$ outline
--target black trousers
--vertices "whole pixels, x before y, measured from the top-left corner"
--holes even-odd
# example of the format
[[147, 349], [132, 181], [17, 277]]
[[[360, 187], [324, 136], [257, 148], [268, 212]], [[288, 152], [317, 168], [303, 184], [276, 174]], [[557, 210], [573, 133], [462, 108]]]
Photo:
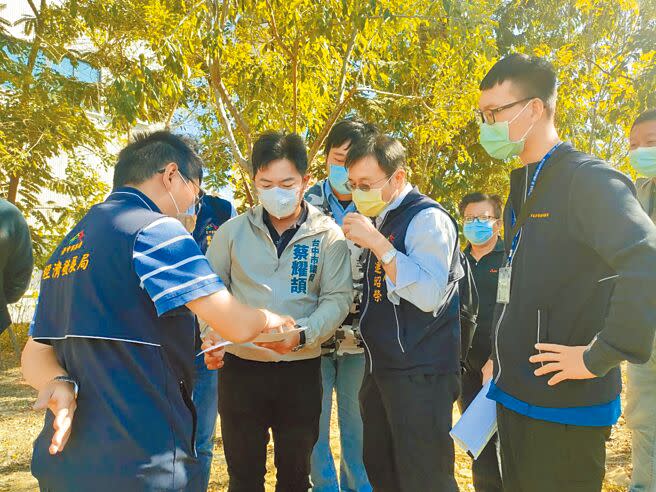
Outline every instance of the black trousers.
[[[503, 492], [499, 461], [496, 446], [499, 437], [495, 434], [476, 460], [473, 461], [472, 466], [473, 483], [476, 492]], [[482, 375], [480, 371], [470, 367], [462, 376], [462, 391], [458, 403], [461, 413], [465, 411], [482, 388]]]
[[277, 471], [276, 492], [306, 492], [310, 487], [310, 459], [313, 448], [318, 438], [322, 396], [320, 358], [291, 362], [268, 363], [244, 360], [230, 354], [226, 354], [224, 367], [219, 371], [219, 409], [224, 450], [229, 474], [229, 492], [263, 492], [269, 431], [272, 431], [275, 449], [275, 464]]
[[605, 444], [610, 435], [610, 427], [573, 426], [537, 420], [518, 414], [497, 403], [497, 417], [501, 452], [502, 472], [505, 492], [600, 492], [605, 472]]
[[454, 445], [449, 433], [451, 428], [453, 403], [458, 396], [460, 383], [458, 375], [418, 375], [366, 374], [360, 392], [360, 403], [363, 422], [363, 455], [365, 467], [374, 492], [449, 492], [458, 490], [454, 475]]

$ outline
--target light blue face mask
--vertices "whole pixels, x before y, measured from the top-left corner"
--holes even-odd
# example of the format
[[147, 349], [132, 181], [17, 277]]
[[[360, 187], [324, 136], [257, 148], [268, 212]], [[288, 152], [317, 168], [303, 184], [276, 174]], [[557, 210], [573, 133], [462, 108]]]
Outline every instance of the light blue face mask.
[[330, 184], [334, 191], [340, 194], [345, 195], [350, 195], [351, 191], [346, 188], [346, 184], [348, 181], [348, 173], [347, 169], [343, 166], [331, 164], [328, 179]]
[[464, 224], [463, 233], [467, 240], [474, 245], [481, 245], [487, 243], [492, 237], [494, 233], [494, 229], [493, 229], [495, 221], [491, 220], [483, 221], [476, 219], [472, 222]]
[[656, 147], [640, 147], [630, 151], [630, 163], [635, 170], [640, 174], [647, 177], [656, 177]]

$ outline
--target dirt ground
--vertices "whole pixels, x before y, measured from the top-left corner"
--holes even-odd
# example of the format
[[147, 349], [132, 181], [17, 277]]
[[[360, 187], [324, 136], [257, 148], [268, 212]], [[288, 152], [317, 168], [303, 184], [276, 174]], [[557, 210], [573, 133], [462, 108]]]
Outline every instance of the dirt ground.
[[[42, 414], [31, 410], [36, 393], [29, 387], [22, 383], [18, 363], [10, 344], [8, 334], [4, 333], [0, 337], [0, 491], [23, 492], [30, 492], [38, 490], [37, 484], [30, 472], [30, 464], [32, 443], [42, 426]], [[607, 471], [604, 492], [615, 492], [628, 490], [630, 471], [630, 435], [622, 417], [613, 430], [611, 438], [607, 445]], [[220, 432], [217, 428], [213, 466], [209, 490], [214, 492], [227, 490], [227, 475], [226, 464], [222, 452]], [[456, 463], [456, 476], [462, 492], [474, 491], [471, 482], [471, 460], [463, 453], [457, 450]], [[273, 463], [273, 446], [269, 445], [268, 457], [267, 491], [274, 491], [275, 471]], [[335, 419], [333, 420], [332, 446], [337, 462], [339, 458], [338, 430]], [[21, 347], [25, 340], [24, 329], [18, 335]]]

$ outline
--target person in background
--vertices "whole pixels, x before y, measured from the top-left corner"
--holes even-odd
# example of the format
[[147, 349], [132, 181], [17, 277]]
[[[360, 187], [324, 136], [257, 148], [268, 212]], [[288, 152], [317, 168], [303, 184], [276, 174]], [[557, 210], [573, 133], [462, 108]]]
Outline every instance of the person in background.
[[[322, 346], [321, 368], [323, 384], [323, 397], [319, 437], [312, 454], [312, 472], [313, 492], [339, 492], [343, 490], [355, 492], [367, 492], [371, 490], [362, 459], [362, 421], [358, 400], [358, 394], [364, 374], [365, 359], [363, 345], [358, 331], [360, 303], [358, 291], [363, 275], [360, 260], [362, 250], [351, 241], [347, 241], [350, 252], [352, 274], [354, 283], [355, 297], [348, 316], [336, 333]], [[348, 149], [364, 136], [376, 129], [357, 119], [345, 119], [335, 124], [326, 138], [324, 149], [328, 178], [317, 183], [306, 192], [306, 200], [332, 218], [341, 227], [345, 215], [356, 211], [350, 191], [347, 187], [348, 173], [344, 165]], [[333, 391], [336, 395], [341, 455], [338, 476], [330, 445], [330, 429], [333, 398]]]
[[[44, 426], [34, 444], [31, 470], [43, 490], [104, 492], [154, 490], [204, 491], [204, 473], [195, 451], [196, 412], [191, 397], [194, 368], [195, 313], [226, 339], [239, 343], [249, 341], [262, 332], [294, 326], [294, 320], [242, 304], [229, 294], [182, 223], [201, 197], [202, 161], [187, 141], [166, 131], [140, 135], [120, 152], [114, 172], [114, 189], [104, 202], [93, 206], [57, 247], [43, 269], [39, 299], [30, 335], [22, 356], [23, 378], [39, 392], [35, 409], [46, 410]], [[258, 410], [265, 413], [272, 411], [264, 406]]]
[[6, 200], [0, 198], [0, 335], [12, 324], [7, 305], [18, 302], [29, 286], [34, 264], [32, 244], [28, 225], [18, 208]]
[[[289, 334], [282, 341], [265, 343], [227, 346], [224, 360], [219, 356], [207, 358], [208, 368], [223, 367], [219, 372], [219, 408], [222, 436], [229, 477], [229, 492], [256, 492], [264, 490], [267, 448], [270, 429], [274, 440], [277, 477], [276, 490], [282, 492], [306, 492], [310, 487], [310, 456], [318, 437], [321, 408], [321, 344], [331, 337], [347, 315], [353, 299], [349, 250], [339, 226], [302, 198], [309, 179], [306, 147], [303, 139], [295, 134], [271, 132], [261, 135], [253, 145], [252, 162], [255, 186], [261, 203], [220, 227], [207, 252], [209, 263], [234, 296], [248, 306], [287, 310], [307, 330]], [[206, 337], [205, 345], [212, 343], [213, 333]]]
[[[196, 451], [203, 468], [205, 477], [205, 490], [209, 483], [213, 453], [214, 438], [218, 408], [218, 371], [208, 370], [203, 357], [195, 357], [195, 377], [192, 395], [198, 418], [196, 434]], [[192, 235], [204, 255], [205, 254], [217, 230], [223, 223], [236, 216], [236, 211], [232, 203], [219, 197], [203, 194], [200, 201], [197, 213], [192, 214], [190, 223], [194, 225]], [[207, 329], [202, 333], [198, 331], [196, 352], [199, 350], [201, 342], [207, 334]], [[199, 331], [199, 324], [196, 319], [196, 327]]]
[[[458, 402], [461, 412], [465, 411], [482, 388], [484, 376], [482, 371], [491, 356], [492, 321], [496, 300], [499, 269], [505, 260], [504, 244], [499, 235], [502, 224], [502, 201], [499, 196], [476, 192], [463, 197], [459, 205], [459, 211], [463, 221], [463, 233], [468, 242], [464, 252], [472, 271], [479, 298], [479, 306], [476, 329], [471, 347], [466, 357], [462, 379], [462, 391]], [[473, 482], [476, 492], [502, 492], [502, 484], [496, 445], [497, 438], [493, 438], [472, 465]]]
[[450, 435], [453, 405], [460, 391], [460, 331], [458, 281], [464, 276], [458, 244], [457, 223], [438, 203], [423, 195], [406, 181], [405, 150], [399, 141], [381, 134], [369, 134], [351, 146], [345, 162], [349, 175], [349, 185], [358, 213], [350, 213], [344, 219], [342, 227], [347, 238], [367, 250], [360, 327], [365, 346], [366, 362], [365, 375], [359, 397], [363, 421], [363, 456], [368, 476], [374, 490], [378, 492], [458, 491], [454, 475], [454, 445]]
[[517, 492], [547, 492], [571, 490], [599, 492], [605, 472], [605, 443], [620, 415], [621, 362], [645, 363], [651, 355], [656, 323], [656, 228], [635, 198], [635, 187], [628, 177], [592, 155], [578, 151], [570, 143], [562, 142], [555, 127], [557, 76], [552, 64], [538, 57], [514, 53], [497, 62], [480, 83], [480, 143], [493, 158], [504, 159], [518, 157], [523, 165], [510, 173], [510, 192], [504, 215], [504, 229], [507, 258], [499, 272], [493, 346], [494, 377], [487, 397], [497, 402], [497, 418], [504, 488]]
[[[627, 367], [627, 398], [625, 410], [626, 423], [632, 432], [632, 453], [633, 471], [630, 492], [656, 492], [656, 345], [650, 359], [644, 364], [629, 363]], [[643, 112], [635, 121], [630, 131], [630, 163], [640, 177], [636, 180], [637, 196], [643, 208], [652, 221], [656, 222], [656, 109]]]

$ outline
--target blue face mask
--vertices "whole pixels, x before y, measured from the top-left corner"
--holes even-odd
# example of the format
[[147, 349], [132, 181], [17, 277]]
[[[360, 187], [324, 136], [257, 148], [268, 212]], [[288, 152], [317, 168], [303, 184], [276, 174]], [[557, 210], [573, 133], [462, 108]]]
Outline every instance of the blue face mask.
[[472, 222], [464, 224], [463, 232], [466, 239], [473, 245], [480, 245], [484, 244], [490, 240], [494, 233], [493, 228], [495, 221], [491, 220], [487, 221], [480, 221], [477, 219]]
[[347, 169], [343, 166], [332, 164], [330, 166], [330, 170], [328, 179], [330, 184], [334, 191], [340, 194], [345, 195], [350, 195], [351, 191], [346, 188], [346, 184], [348, 181], [348, 173]]

